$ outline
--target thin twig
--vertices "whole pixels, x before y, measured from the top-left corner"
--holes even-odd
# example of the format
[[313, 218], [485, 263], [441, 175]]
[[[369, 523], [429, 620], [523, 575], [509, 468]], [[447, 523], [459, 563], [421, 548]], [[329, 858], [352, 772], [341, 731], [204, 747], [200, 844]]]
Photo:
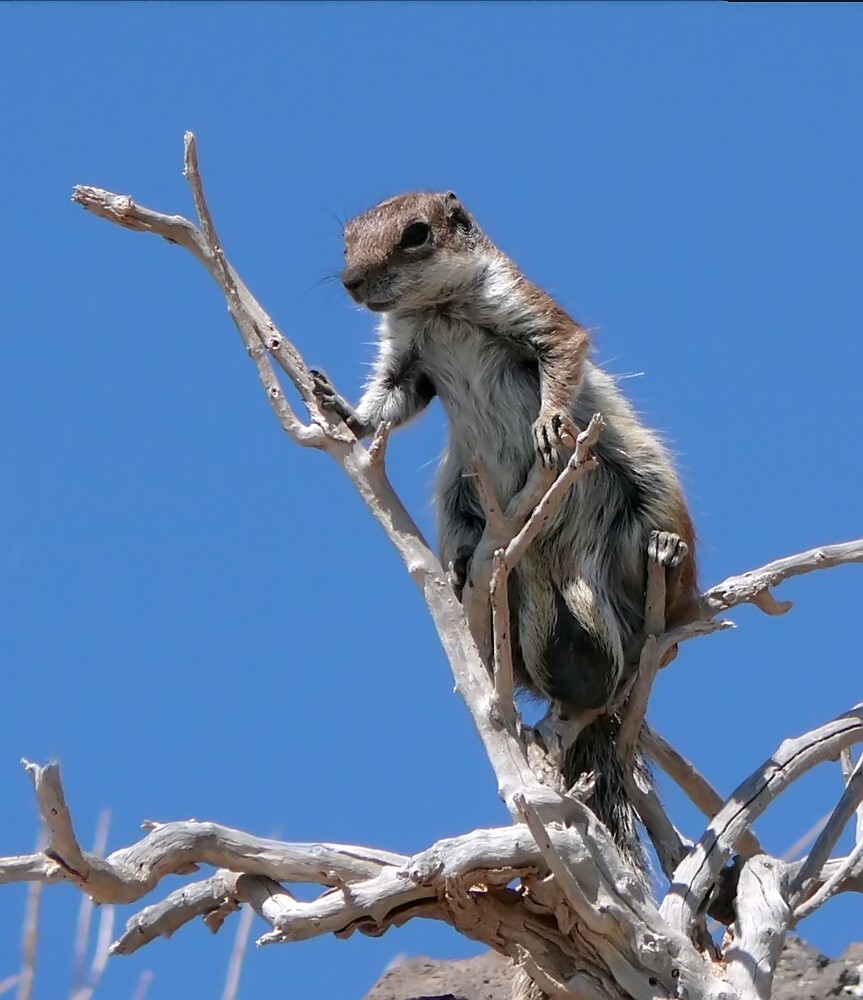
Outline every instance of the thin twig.
[[94, 904], [89, 895], [83, 894], [80, 904], [75, 939], [71, 997], [75, 1000], [85, 985], [85, 976], [88, 940]]
[[193, 133], [187, 131], [184, 135], [184, 175], [190, 186], [203, 237], [206, 244], [221, 272], [223, 286], [231, 292], [234, 299], [238, 297], [236, 286], [228, 269], [212, 217], [203, 190], [203, 181], [199, 170], [196, 139]]
[[660, 666], [660, 652], [655, 634], [647, 635], [641, 651], [637, 673], [623, 712], [618, 739], [618, 751], [627, 772], [632, 769], [652, 687]]
[[110, 951], [113, 935], [115, 907], [109, 904], [102, 907], [100, 915], [99, 926], [94, 953], [87, 982], [78, 992], [74, 994], [73, 1000], [90, 1000], [95, 992], [105, 970]]
[[839, 867], [809, 899], [802, 902], [797, 906], [794, 912], [794, 917], [797, 922], [810, 915], [836, 893], [840, 890], [844, 881], [854, 870], [863, 857], [863, 841], [858, 841], [852, 851]]
[[657, 638], [661, 666], [665, 664], [665, 655], [671, 648], [691, 639], [713, 634], [717, 632], [736, 628], [736, 624], [732, 621], [727, 619], [697, 621], [668, 630]]
[[690, 841], [684, 839], [671, 820], [663, 806], [654, 787], [642, 791], [633, 779], [629, 784], [629, 793], [639, 817], [644, 825], [652, 842], [664, 874], [670, 879], [692, 845]]
[[[664, 772], [683, 790], [693, 803], [708, 819], [712, 819], [723, 808], [725, 801], [707, 779], [702, 776], [692, 763], [681, 754], [646, 722], [642, 727], [641, 736], [642, 746]], [[753, 830], [745, 830], [737, 842], [737, 850], [746, 858], [765, 853]]]
[[369, 459], [372, 465], [379, 468], [384, 468], [389, 437], [392, 427], [392, 423], [385, 421], [379, 424], [374, 433], [372, 441], [369, 445], [368, 452]]
[[90, 867], [77, 841], [62, 785], [59, 779], [59, 766], [54, 762], [48, 762], [43, 768], [22, 759], [22, 765], [32, 779], [37, 796], [41, 816], [45, 823], [48, 837], [43, 853], [52, 860], [61, 863], [63, 867], [84, 881], [89, 877]]
[[154, 975], [151, 970], [146, 970], [141, 973], [134, 995], [131, 1000], [145, 1000], [148, 989], [153, 979]]
[[666, 567], [651, 557], [647, 563], [647, 581], [646, 586], [644, 631], [647, 636], [660, 636], [665, 630], [665, 613], [667, 572]]
[[490, 588], [492, 616], [494, 662], [494, 683], [496, 699], [496, 709], [501, 719], [509, 726], [515, 726], [517, 715], [514, 699], [514, 682], [507, 571], [503, 550], [496, 550]]
[[[42, 882], [35, 882], [30, 885], [28, 889], [23, 928], [22, 954], [23, 960], [18, 982], [17, 1000], [31, 1000], [35, 975], [35, 968], [39, 931], [39, 917], [43, 886]], [[36, 843], [36, 852], [44, 851], [49, 839], [44, 829], [40, 829]]]
[[781, 859], [786, 862], [791, 862], [796, 860], [807, 847], [811, 844], [824, 828], [831, 815], [832, 814], [828, 813], [823, 816], [808, 830], [782, 854]]
[[[75, 937], [72, 979], [72, 996], [77, 997], [78, 993], [85, 985], [85, 972], [87, 948], [94, 904], [90, 896], [84, 894], [81, 899]], [[109, 810], [103, 810], [99, 816], [93, 847], [93, 853], [100, 856], [104, 856], [106, 848], [111, 815]]]
[[611, 919], [609, 915], [597, 912], [559, 853], [555, 848], [548, 833], [539, 816], [523, 796], [518, 796], [517, 801], [523, 820], [530, 831], [550, 871], [556, 878], [561, 891], [577, 914], [588, 913], [592, 918], [592, 929], [599, 934], [608, 934], [611, 930]]
[[[855, 766], [850, 748], [846, 748], [839, 757], [843, 775], [846, 785], [850, 779], [855, 769]], [[855, 843], [860, 843], [863, 839], [863, 804], [857, 807], [856, 816]], [[856, 766], [859, 766], [859, 759], [858, 762]]]
[[471, 467], [471, 473], [474, 478], [477, 494], [487, 527], [493, 534], [502, 536], [506, 532], [507, 522], [500, 504], [494, 484], [485, 466], [480, 461], [474, 461]]
[[[293, 345], [277, 331], [272, 320], [248, 291], [234, 271], [230, 268], [231, 286], [225, 287], [221, 266], [214, 258], [201, 231], [189, 221], [179, 216], [169, 216], [138, 205], [128, 196], [119, 195], [94, 187], [76, 186], [72, 199], [93, 214], [131, 230], [155, 233], [187, 250], [204, 265], [223, 290], [231, 308], [234, 290], [242, 296], [243, 309], [231, 314], [243, 339], [245, 348], [254, 361], [270, 403], [285, 431], [296, 443], [308, 447], [323, 448], [327, 435], [355, 440], [348, 431], [317, 405], [310, 373]], [[268, 350], [291, 379], [314, 416], [315, 422], [308, 427], [298, 419], [286, 399], [267, 355]], [[265, 339], [260, 331], [266, 331]]]
[[853, 773], [855, 766], [853, 760], [853, 756], [850, 748], [845, 748], [840, 755], [840, 765], [845, 783], [849, 781]]
[[666, 567], [653, 558], [648, 558], [646, 588], [644, 629], [645, 639], [640, 653], [639, 664], [624, 707], [618, 739], [618, 751], [627, 773], [631, 772], [634, 765], [639, 736], [644, 722], [653, 685], [661, 664], [663, 655], [657, 640], [665, 631]]
[[542, 499], [553, 484], [558, 475], [557, 469], [544, 466], [540, 458], [536, 457], [527, 477], [524, 487], [507, 504], [504, 516], [507, 524], [512, 530], [513, 536], [524, 526]]
[[863, 799], [863, 755], [849, 778], [844, 792], [823, 829], [817, 838], [808, 856], [792, 881], [791, 888], [791, 903], [794, 908], [802, 901], [811, 881], [819, 876], [839, 838]]
[[601, 414], [596, 413], [591, 419], [587, 428], [578, 435], [574, 452], [562, 471], [549, 488], [523, 527], [509, 543], [506, 549], [506, 561], [511, 572], [538, 535], [548, 522], [572, 486], [586, 473], [596, 468], [597, 462], [590, 450], [597, 441], [604, 428], [604, 422]]
[[236, 1000], [242, 967], [246, 952], [254, 915], [254, 911], [251, 906], [246, 906], [241, 912], [227, 971], [222, 1000]]

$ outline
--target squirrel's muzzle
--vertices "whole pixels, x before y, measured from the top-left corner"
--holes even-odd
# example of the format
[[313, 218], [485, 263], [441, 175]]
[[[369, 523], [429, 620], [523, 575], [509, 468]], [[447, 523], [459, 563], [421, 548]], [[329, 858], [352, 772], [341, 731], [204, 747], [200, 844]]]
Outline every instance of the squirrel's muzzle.
[[349, 266], [344, 269], [342, 276], [342, 283], [347, 291], [355, 301], [362, 303], [362, 292], [366, 282], [366, 277], [362, 270], [356, 267]]

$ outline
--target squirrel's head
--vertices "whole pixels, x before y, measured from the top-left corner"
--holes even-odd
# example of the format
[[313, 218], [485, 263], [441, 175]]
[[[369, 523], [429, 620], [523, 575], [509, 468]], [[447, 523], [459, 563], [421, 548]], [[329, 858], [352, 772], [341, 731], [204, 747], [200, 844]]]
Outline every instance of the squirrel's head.
[[346, 265], [342, 274], [342, 282], [353, 299], [373, 311], [387, 312], [400, 307], [411, 309], [438, 302], [450, 291], [454, 293], [473, 279], [476, 268], [471, 265], [484, 238], [475, 223], [453, 192], [438, 194], [420, 192], [401, 195], [383, 202], [348, 223], [344, 232]]

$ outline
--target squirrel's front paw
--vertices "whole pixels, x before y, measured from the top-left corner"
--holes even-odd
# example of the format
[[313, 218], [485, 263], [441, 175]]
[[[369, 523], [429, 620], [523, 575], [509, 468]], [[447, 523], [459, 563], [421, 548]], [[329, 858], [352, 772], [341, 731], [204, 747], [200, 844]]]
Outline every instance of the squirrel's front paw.
[[331, 411], [336, 411], [340, 398], [326, 374], [320, 370], [310, 369], [309, 373], [312, 379], [312, 390], [320, 405], [323, 409]]
[[558, 466], [562, 451], [572, 449], [575, 445], [578, 429], [569, 414], [562, 411], [541, 411], [532, 429], [536, 449], [544, 466], [549, 468]]
[[352, 428], [356, 420], [356, 415], [352, 406], [338, 393], [325, 373], [319, 370], [310, 369], [310, 374], [312, 378], [312, 390], [321, 408], [326, 411], [335, 413]]

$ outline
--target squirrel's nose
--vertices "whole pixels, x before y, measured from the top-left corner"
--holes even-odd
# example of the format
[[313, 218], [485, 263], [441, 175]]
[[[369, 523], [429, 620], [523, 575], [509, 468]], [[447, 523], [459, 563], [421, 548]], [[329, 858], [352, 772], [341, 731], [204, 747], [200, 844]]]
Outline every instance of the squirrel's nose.
[[354, 294], [358, 292], [365, 283], [365, 277], [361, 271], [351, 267], [345, 269], [342, 275], [342, 282], [345, 288], [349, 293]]

